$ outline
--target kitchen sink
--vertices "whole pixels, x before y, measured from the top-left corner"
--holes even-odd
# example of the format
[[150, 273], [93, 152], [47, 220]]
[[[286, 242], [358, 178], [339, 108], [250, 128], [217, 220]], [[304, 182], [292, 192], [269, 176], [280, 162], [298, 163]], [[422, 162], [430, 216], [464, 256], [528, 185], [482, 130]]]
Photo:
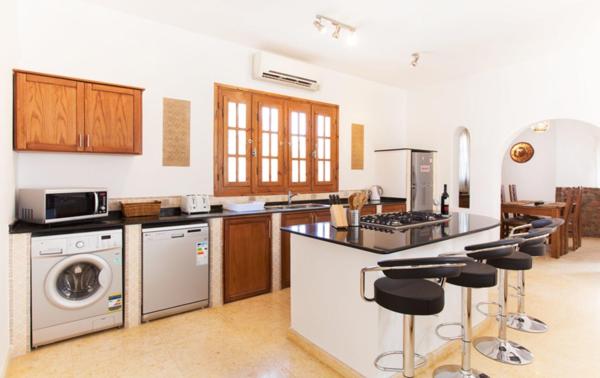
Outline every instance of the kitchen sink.
[[326, 204], [312, 203], [301, 203], [303, 204], [277, 205], [269, 205], [265, 206], [265, 209], [283, 209], [281, 210], [290, 209], [299, 209], [320, 208], [327, 208], [330, 206]]

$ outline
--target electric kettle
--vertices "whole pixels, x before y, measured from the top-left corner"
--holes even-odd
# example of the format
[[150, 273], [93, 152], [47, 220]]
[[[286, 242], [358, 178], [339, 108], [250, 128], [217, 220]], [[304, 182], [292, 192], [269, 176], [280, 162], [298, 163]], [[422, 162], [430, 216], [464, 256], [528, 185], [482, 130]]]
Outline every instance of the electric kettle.
[[381, 199], [381, 195], [383, 194], [383, 190], [381, 186], [377, 185], [373, 185], [369, 190], [369, 197], [371, 202], [379, 202]]

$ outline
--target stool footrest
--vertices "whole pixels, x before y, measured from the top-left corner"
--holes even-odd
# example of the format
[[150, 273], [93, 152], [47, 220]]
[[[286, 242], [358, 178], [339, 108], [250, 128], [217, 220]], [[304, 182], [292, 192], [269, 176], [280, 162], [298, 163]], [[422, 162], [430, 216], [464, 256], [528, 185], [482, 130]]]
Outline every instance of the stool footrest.
[[[403, 351], [388, 351], [390, 352], [385, 352], [378, 355], [374, 362], [375, 367], [381, 371], [390, 372], [402, 372], [405, 370], [402, 368], [393, 367], [380, 365], [379, 362], [381, 359], [391, 355], [400, 355], [404, 358]], [[422, 355], [415, 353], [415, 360], [419, 361], [415, 365], [415, 369], [422, 367], [427, 361], [426, 357]]]
[[[500, 303], [492, 301], [493, 302], [480, 302], [475, 305], [476, 310], [482, 314], [489, 317], [497, 317], [501, 315], [501, 307], [502, 307]], [[479, 307], [483, 305], [494, 305], [498, 307], [498, 312], [494, 314], [481, 310]]]
[[[450, 341], [459, 339], [463, 338], [464, 334], [464, 329], [462, 323], [458, 322], [448, 322], [446, 323], [442, 323], [437, 326], [436, 325], [435, 331], [436, 335], [440, 338], [444, 340]], [[460, 327], [461, 331], [459, 335], [457, 336], [444, 336], [440, 333], [440, 329], [449, 326], [456, 326]]]

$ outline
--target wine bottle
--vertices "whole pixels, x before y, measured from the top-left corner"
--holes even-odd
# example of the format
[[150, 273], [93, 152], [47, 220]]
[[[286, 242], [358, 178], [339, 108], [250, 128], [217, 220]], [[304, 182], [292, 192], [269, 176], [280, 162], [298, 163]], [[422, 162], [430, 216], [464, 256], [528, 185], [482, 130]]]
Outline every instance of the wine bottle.
[[441, 211], [441, 215], [445, 216], [449, 216], [449, 195], [447, 191], [447, 184], [444, 184], [444, 188], [443, 192], [441, 196], [441, 205], [440, 207]]

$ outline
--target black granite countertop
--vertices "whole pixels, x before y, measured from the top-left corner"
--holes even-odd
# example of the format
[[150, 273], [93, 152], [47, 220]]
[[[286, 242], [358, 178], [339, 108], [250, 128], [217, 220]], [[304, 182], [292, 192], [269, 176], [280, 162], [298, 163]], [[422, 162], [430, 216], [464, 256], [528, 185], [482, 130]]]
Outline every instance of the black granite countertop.
[[[181, 213], [179, 208], [162, 208], [160, 217], [145, 217], [123, 218], [120, 211], [111, 212], [106, 218], [50, 224], [35, 224], [18, 221], [9, 226], [9, 233], [14, 234], [19, 233], [50, 234], [80, 232], [121, 227], [127, 225], [135, 225], [139, 224], [143, 227], [153, 227], [194, 223], [213, 218], [243, 216], [290, 212], [315, 211], [328, 209], [328, 200], [311, 200], [293, 201], [294, 204], [316, 203], [323, 206], [307, 208], [293, 208], [287, 209], [275, 208], [244, 212], [239, 212], [224, 210], [221, 205], [211, 207], [211, 211], [207, 213], [189, 214]], [[381, 202], [368, 202], [369, 205], [400, 203], [407, 201], [403, 198], [382, 197]], [[274, 206], [286, 204], [286, 202], [269, 202], [266, 206]], [[347, 199], [342, 199], [342, 203], [347, 203]]]
[[461, 213], [452, 213], [447, 223], [419, 227], [390, 232], [386, 232], [358, 227], [350, 227], [346, 229], [337, 229], [331, 226], [329, 222], [281, 227], [282, 231], [288, 232], [324, 241], [380, 254], [386, 254], [417, 247], [478, 232], [494, 228], [500, 225], [499, 220], [490, 217]]

